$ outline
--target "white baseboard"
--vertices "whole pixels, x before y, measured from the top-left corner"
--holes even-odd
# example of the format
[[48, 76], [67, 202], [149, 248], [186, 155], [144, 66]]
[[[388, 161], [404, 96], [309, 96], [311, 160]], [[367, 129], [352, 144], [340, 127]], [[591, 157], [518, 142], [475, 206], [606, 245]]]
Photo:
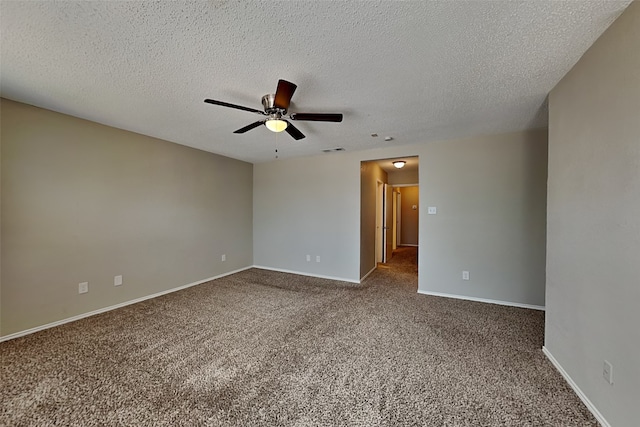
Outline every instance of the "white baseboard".
[[571, 387], [585, 405], [589, 411], [593, 414], [597, 421], [604, 427], [611, 427], [602, 414], [598, 410], [595, 406], [582, 391], [569, 375], [554, 357], [547, 348], [543, 346], [542, 350], [545, 355], [559, 372]]
[[500, 305], [516, 307], [536, 310], [545, 311], [545, 307], [536, 305], [525, 304], [521, 303], [496, 300], [481, 298], [451, 294], [418, 290], [418, 293], [427, 295], [450, 298], [466, 300]]
[[50, 323], [0, 337], [0, 342], [6, 341], [58, 326], [68, 323], [116, 309], [157, 297], [204, 283], [246, 270], [253, 267], [249, 266], [243, 268], [191, 283], [167, 290], [117, 304], [96, 310], [71, 317]]
[[361, 283], [370, 275], [377, 269], [377, 266], [374, 266], [373, 268], [360, 279], [360, 283]]
[[416, 247], [420, 247], [419, 246], [418, 244], [410, 244], [402, 243], [399, 245], [398, 246]]
[[299, 275], [319, 278], [340, 281], [353, 283], [360, 284], [360, 280], [356, 280], [343, 278], [339, 277], [322, 275], [296, 271], [284, 269], [262, 266], [258, 265], [254, 265], [253, 268], [261, 269], [271, 271], [294, 274]]

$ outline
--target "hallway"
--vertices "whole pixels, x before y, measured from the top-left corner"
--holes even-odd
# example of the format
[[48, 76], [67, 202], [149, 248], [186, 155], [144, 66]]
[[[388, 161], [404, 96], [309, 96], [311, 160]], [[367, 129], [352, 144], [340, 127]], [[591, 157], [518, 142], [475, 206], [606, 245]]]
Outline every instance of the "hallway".
[[378, 263], [376, 271], [367, 279], [362, 283], [365, 285], [372, 285], [374, 281], [378, 285], [387, 286], [400, 289], [405, 289], [413, 293], [417, 293], [418, 281], [418, 247], [408, 246], [399, 246], [393, 253], [391, 260], [387, 263]]

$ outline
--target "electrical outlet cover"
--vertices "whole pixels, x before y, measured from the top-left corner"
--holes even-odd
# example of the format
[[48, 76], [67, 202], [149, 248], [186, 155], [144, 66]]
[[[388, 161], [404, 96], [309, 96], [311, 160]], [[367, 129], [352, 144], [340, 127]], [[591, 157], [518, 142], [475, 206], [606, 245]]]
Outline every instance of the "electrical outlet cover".
[[79, 283], [78, 289], [78, 293], [80, 294], [87, 293], [88, 291], [88, 282], [81, 282], [83, 283]]

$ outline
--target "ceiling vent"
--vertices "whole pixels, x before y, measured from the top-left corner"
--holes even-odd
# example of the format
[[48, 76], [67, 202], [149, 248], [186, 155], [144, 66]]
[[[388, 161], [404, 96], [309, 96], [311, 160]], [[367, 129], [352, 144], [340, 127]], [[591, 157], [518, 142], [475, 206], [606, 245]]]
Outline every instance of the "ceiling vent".
[[325, 149], [321, 151], [325, 153], [338, 152], [345, 151], [345, 148], [341, 147], [336, 147], [338, 148], [326, 149]]

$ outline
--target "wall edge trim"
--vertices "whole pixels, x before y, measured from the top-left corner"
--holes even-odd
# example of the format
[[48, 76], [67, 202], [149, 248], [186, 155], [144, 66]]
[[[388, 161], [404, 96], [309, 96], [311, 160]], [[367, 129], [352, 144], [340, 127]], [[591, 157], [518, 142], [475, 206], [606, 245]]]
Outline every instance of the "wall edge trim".
[[545, 311], [545, 306], [526, 304], [521, 303], [498, 300], [466, 296], [462, 295], [443, 293], [438, 292], [426, 291], [418, 289], [418, 293], [426, 295], [472, 301], [493, 304], [516, 307], [521, 308], [537, 310], [541, 311]]
[[208, 278], [170, 289], [145, 296], [106, 307], [81, 314], [21, 331], [16, 332], [5, 336], [0, 336], [0, 342], [8, 341], [17, 338], [35, 333], [44, 330], [59, 326], [99, 314], [151, 299], [164, 295], [195, 286], [233, 274], [252, 268], [252, 266], [248, 266]]
[[598, 422], [604, 427], [611, 427], [611, 426], [604, 417], [586, 395], [579, 387], [545, 346], [543, 346], [542, 351], [547, 358], [570, 386], [590, 412], [591, 412]]
[[323, 275], [303, 272], [285, 269], [271, 267], [256, 265], [251, 266], [254, 268], [271, 271], [286, 273], [312, 277], [333, 280], [354, 283], [359, 284], [362, 282], [359, 280], [349, 279], [340, 277]]
[[377, 266], [374, 266], [373, 268], [362, 277], [360, 279], [360, 283], [362, 282], [377, 269]]

